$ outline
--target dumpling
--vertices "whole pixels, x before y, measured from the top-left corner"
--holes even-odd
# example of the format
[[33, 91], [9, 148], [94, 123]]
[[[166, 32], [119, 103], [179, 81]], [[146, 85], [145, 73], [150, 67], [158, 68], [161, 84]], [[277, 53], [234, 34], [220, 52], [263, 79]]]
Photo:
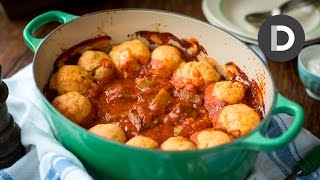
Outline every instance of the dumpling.
[[225, 81], [221, 81], [209, 85], [206, 89], [205, 92], [205, 103], [209, 103], [211, 101], [215, 100], [222, 101], [230, 105], [238, 103], [242, 100], [245, 94], [245, 90], [243, 85], [239, 82]]
[[192, 135], [191, 139], [197, 146], [200, 149], [208, 148], [217, 146], [228, 143], [233, 139], [231, 136], [224, 132], [212, 129], [207, 129], [196, 133], [193, 135]]
[[236, 137], [239, 137], [245, 135], [250, 132], [250, 131], [256, 127], [257, 127], [260, 122], [260, 118], [258, 114], [251, 108], [248, 106], [244, 104], [236, 104], [232, 105], [229, 105], [224, 107], [221, 111], [219, 115], [216, 123], [215, 128], [221, 128], [225, 130]]
[[101, 51], [98, 51], [88, 50], [83, 53], [79, 59], [78, 64], [81, 67], [92, 75], [94, 79], [98, 81], [105, 80], [110, 80], [115, 74], [115, 67], [110, 57], [105, 53]]
[[196, 146], [189, 140], [185, 138], [179, 137], [171, 137], [161, 144], [161, 149], [167, 151], [178, 151], [191, 150], [196, 149]]
[[82, 125], [89, 121], [90, 119], [89, 115], [90, 115], [92, 108], [91, 103], [84, 96], [77, 92], [71, 92], [58, 96], [52, 101], [52, 105], [61, 113], [69, 119], [78, 124]]
[[184, 62], [184, 57], [182, 53], [175, 47], [167, 45], [163, 45], [154, 49], [151, 54], [151, 67], [153, 70], [153, 74], [163, 77], [170, 77], [178, 66], [183, 62]]
[[59, 95], [61, 95], [70, 92], [77, 92], [81, 94], [85, 94], [88, 90], [92, 88], [96, 85], [89, 73], [79, 66], [75, 65], [65, 65], [60, 68], [52, 77], [49, 85], [50, 89], [53, 89], [58, 91]]
[[136, 136], [131, 139], [125, 143], [128, 144], [126, 145], [133, 146], [143, 148], [153, 149], [158, 147], [158, 143], [156, 141], [149, 137], [138, 135], [140, 136]]
[[116, 141], [122, 143], [126, 142], [126, 136], [124, 132], [121, 128], [114, 124], [98, 124], [93, 127], [89, 129], [89, 133], [90, 132], [97, 135], [110, 140]]
[[140, 40], [136, 39], [136, 40], [127, 41], [119, 45], [115, 46], [114, 45], [109, 53], [109, 55], [114, 63], [117, 70], [119, 74], [126, 78], [132, 75], [133, 75], [140, 70], [141, 66], [141, 65], [145, 65], [149, 63], [150, 59], [150, 51], [147, 45], [145, 44]]
[[211, 82], [216, 82], [220, 80], [221, 76], [215, 69], [215, 68], [205, 61], [191, 61], [187, 63], [182, 63], [179, 67], [174, 73], [173, 75], [172, 82], [177, 88], [181, 89], [187, 86], [192, 85], [196, 87], [202, 86], [204, 87], [208, 86]]

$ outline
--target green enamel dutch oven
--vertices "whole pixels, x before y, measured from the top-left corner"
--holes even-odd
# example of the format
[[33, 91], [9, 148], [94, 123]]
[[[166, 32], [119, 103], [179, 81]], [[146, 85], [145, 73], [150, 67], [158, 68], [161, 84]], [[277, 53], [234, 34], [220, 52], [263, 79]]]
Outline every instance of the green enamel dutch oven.
[[[302, 127], [304, 115], [303, 109], [298, 105], [280, 95], [276, 90], [269, 70], [260, 58], [247, 45], [228, 33], [218, 28], [190, 17], [161, 11], [131, 9], [129, 10], [111, 10], [85, 15], [80, 17], [57, 11], [53, 11], [42, 14], [33, 19], [26, 27], [23, 33], [26, 44], [35, 54], [33, 62], [33, 68], [34, 78], [40, 97], [51, 116], [50, 123], [58, 140], [82, 161], [92, 176], [99, 179], [211, 179], [242, 179], [246, 177], [255, 163], [259, 151], [271, 151], [281, 148], [289, 142], [298, 134]], [[257, 128], [245, 136], [237, 139], [232, 142], [218, 147], [201, 150], [178, 152], [166, 152], [158, 150], [141, 149], [106, 140], [90, 133], [86, 130], [70, 121], [57, 111], [44, 96], [42, 92], [45, 85], [53, 71], [53, 63], [62, 52], [78, 43], [102, 34], [107, 34], [112, 37], [113, 43], [119, 43], [129, 39], [127, 35], [142, 30], [169, 32], [180, 38], [186, 38], [195, 37], [204, 47], [210, 56], [222, 64], [233, 61], [251, 78], [257, 81], [263, 93], [265, 108], [265, 117]], [[294, 116], [293, 122], [289, 129], [282, 135], [271, 139], [264, 136], [266, 130], [269, 124], [271, 116], [278, 113], [286, 113]], [[33, 38], [32, 33], [41, 26], [52, 21], [63, 23], [43, 39]]]

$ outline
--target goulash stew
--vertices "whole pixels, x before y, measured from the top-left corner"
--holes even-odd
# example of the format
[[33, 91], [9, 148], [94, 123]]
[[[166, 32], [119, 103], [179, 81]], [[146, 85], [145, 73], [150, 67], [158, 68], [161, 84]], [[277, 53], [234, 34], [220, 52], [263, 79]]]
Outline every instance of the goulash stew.
[[55, 108], [66, 117], [75, 123], [87, 129], [92, 133], [105, 138], [132, 146], [173, 151], [200, 149], [218, 146], [229, 142], [248, 133], [258, 125], [263, 116], [263, 100], [259, 89], [255, 81], [251, 80], [232, 62], [226, 64], [222, 66], [207, 56], [205, 49], [194, 38], [181, 40], [169, 33], [141, 31], [136, 33], [134, 39], [111, 46], [111, 37], [105, 36], [85, 41], [69, 49], [59, 56], [55, 62], [54, 72], [44, 89], [45, 95]]

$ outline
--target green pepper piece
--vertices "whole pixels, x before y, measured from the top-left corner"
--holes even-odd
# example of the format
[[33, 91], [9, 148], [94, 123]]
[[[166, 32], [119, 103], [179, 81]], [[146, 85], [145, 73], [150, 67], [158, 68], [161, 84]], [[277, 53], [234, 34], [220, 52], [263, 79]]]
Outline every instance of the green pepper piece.
[[200, 104], [202, 103], [201, 99], [199, 95], [193, 93], [186, 90], [182, 90], [180, 94], [181, 95], [181, 99], [182, 98], [196, 104]]
[[116, 122], [121, 116], [122, 115], [116, 114], [117, 115], [112, 115], [108, 113], [107, 114], [106, 112], [105, 117], [109, 123], [114, 122]]
[[156, 96], [152, 101], [151, 103], [154, 104], [158, 104], [163, 107], [166, 107], [171, 102], [172, 98], [168, 92], [164, 89], [162, 88]]
[[145, 89], [151, 87], [153, 87], [157, 85], [157, 82], [150, 80], [140, 78], [136, 78], [135, 81], [136, 85], [141, 89]]
[[174, 136], [180, 136], [182, 132], [182, 128], [178, 127], [174, 127]]

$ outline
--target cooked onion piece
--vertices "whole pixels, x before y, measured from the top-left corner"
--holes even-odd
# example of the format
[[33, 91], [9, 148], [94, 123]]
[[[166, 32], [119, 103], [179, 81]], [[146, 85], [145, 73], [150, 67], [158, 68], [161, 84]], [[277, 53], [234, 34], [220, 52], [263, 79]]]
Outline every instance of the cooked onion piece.
[[133, 146], [143, 148], [153, 149], [158, 147], [158, 143], [156, 141], [149, 137], [138, 135], [140, 136], [136, 136], [131, 139], [125, 143], [128, 144], [126, 145]]
[[224, 144], [229, 143], [233, 138], [229, 135], [226, 133], [212, 129], [206, 129], [194, 134], [191, 138], [194, 143], [196, 144], [199, 149], [209, 148], [210, 147], [215, 147]]
[[219, 73], [208, 63], [205, 61], [191, 61], [187, 63], [182, 63], [174, 73], [173, 75], [172, 82], [178, 89], [183, 88], [189, 85], [190, 84], [196, 87], [203, 86], [208, 86], [211, 82], [215, 82], [219, 81], [221, 77]]
[[215, 128], [220, 128], [225, 129], [228, 133], [232, 134], [236, 137], [239, 137], [245, 135], [257, 126], [260, 122], [260, 118], [258, 114], [251, 108], [244, 104], [236, 104], [232, 105], [229, 105], [224, 107], [221, 111], [219, 115], [216, 123]]
[[91, 112], [92, 108], [91, 103], [84, 96], [77, 92], [70, 92], [59, 96], [58, 96], [52, 101], [52, 105], [61, 113], [68, 118], [74, 122], [81, 125], [85, 123], [88, 117]]
[[182, 53], [176, 47], [167, 45], [163, 45], [154, 49], [151, 54], [151, 64], [150, 62], [154, 74], [163, 77], [170, 77], [178, 66], [183, 62], [184, 62], [184, 57]]
[[238, 103], [244, 98], [245, 92], [244, 86], [239, 82], [225, 81], [221, 81], [209, 85], [206, 89], [205, 92], [205, 103], [208, 103], [215, 100], [222, 101], [230, 105]]
[[89, 129], [89, 133], [90, 132], [97, 135], [107, 139], [123, 143], [126, 141], [126, 137], [124, 132], [121, 128], [114, 124], [99, 124]]
[[196, 146], [189, 140], [185, 138], [179, 137], [171, 137], [161, 144], [161, 149], [167, 151], [178, 151], [191, 150], [196, 149]]
[[111, 79], [114, 75], [115, 71], [115, 68], [113, 63], [110, 57], [105, 53], [101, 51], [96, 51], [88, 50], [83, 53], [79, 59], [78, 64], [81, 67], [87, 71], [93, 76], [95, 80], [99, 81], [103, 80], [107, 80]]
[[150, 51], [147, 45], [145, 45], [141, 40], [135, 39], [137, 40], [127, 41], [117, 46], [113, 46], [110, 52], [109, 51], [109, 55], [114, 63], [117, 70], [119, 74], [126, 78], [131, 75], [135, 75], [135, 73], [139, 71], [141, 67], [141, 65], [145, 65], [149, 63], [150, 57]]
[[89, 73], [79, 66], [75, 65], [65, 65], [60, 68], [52, 77], [49, 85], [50, 89], [53, 89], [58, 91], [59, 95], [61, 95], [70, 92], [77, 92], [81, 94], [84, 94], [90, 89], [96, 85], [93, 80]]

